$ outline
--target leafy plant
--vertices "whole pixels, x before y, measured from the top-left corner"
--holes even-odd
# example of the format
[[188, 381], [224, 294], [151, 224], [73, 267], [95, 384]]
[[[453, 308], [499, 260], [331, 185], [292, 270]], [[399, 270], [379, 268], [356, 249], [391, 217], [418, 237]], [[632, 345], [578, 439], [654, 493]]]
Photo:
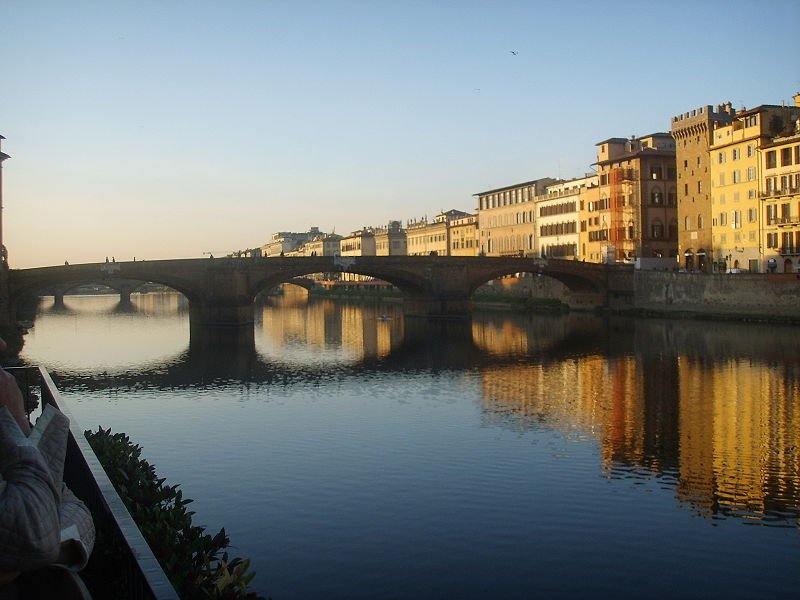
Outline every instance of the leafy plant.
[[[141, 447], [133, 443], [127, 435], [99, 427], [97, 432], [86, 431], [85, 435], [103, 467], [181, 599], [256, 599], [260, 597], [246, 589], [255, 574], [249, 570], [249, 561], [237, 557], [231, 558], [225, 550], [231, 541], [223, 528], [214, 535], [207, 534], [204, 527], [192, 524], [193, 511], [186, 509], [192, 500], [184, 497], [178, 485], [167, 485], [164, 478], [158, 478], [154, 466], [141, 457]], [[102, 548], [103, 540], [99, 535], [94, 554], [113, 558], [115, 548]]]

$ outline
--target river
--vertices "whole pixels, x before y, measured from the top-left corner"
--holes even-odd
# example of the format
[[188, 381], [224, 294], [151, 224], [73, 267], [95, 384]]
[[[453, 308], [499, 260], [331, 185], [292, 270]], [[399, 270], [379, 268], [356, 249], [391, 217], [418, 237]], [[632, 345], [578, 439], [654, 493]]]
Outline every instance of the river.
[[109, 428], [127, 433], [164, 478], [194, 500], [195, 523], [230, 533], [233, 555], [249, 557], [257, 574], [252, 587], [276, 600], [319, 598], [708, 598], [745, 599], [786, 597], [800, 590], [800, 327], [697, 321], [607, 319], [581, 314], [551, 316], [477, 312], [470, 323], [404, 319], [399, 306], [343, 304], [291, 295], [258, 303], [253, 338], [220, 341], [190, 330], [187, 301], [177, 293], [136, 294], [128, 307], [112, 296], [67, 296], [63, 309], [44, 298], [21, 355], [24, 363], [45, 365], [53, 375], [76, 419], [84, 429]]

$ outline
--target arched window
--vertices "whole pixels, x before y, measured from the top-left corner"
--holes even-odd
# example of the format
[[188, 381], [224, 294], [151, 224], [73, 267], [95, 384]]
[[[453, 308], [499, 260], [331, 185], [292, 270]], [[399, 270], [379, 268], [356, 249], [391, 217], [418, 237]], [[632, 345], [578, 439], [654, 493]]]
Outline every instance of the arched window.
[[698, 214], [697, 218], [698, 230], [702, 230], [704, 226], [703, 214]]
[[690, 226], [690, 218], [687, 214], [684, 219], [684, 231], [689, 231], [691, 227]]

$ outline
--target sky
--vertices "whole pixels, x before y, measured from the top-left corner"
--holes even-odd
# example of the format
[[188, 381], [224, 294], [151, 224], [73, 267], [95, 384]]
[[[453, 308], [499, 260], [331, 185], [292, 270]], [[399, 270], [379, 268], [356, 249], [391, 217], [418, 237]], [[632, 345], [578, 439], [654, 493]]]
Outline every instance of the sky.
[[669, 130], [671, 117], [697, 107], [731, 101], [736, 108], [788, 103], [800, 89], [800, 2], [793, 0], [738, 1], [542, 2], [350, 1], [0, 0], [0, 131], [3, 151], [12, 157], [3, 163], [3, 238], [12, 268], [115, 260], [189, 258], [261, 246], [277, 231], [306, 231], [313, 226], [343, 234], [365, 227], [432, 216], [451, 208], [474, 212], [478, 192], [545, 177], [575, 178], [592, 171], [598, 141]]

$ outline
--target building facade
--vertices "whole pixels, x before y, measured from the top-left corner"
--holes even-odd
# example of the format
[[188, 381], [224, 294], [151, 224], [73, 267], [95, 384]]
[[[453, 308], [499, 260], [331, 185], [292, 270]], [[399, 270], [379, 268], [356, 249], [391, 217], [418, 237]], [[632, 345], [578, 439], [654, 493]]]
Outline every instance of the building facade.
[[449, 256], [450, 244], [450, 225], [452, 221], [469, 216], [466, 212], [452, 209], [436, 215], [431, 222], [425, 217], [415, 221], [409, 221], [406, 228], [407, 244], [407, 251], [409, 256], [414, 255], [418, 256], [435, 254], [441, 256]]
[[675, 142], [670, 134], [658, 133], [638, 138], [611, 138], [597, 144], [598, 200], [589, 202], [587, 208], [588, 260], [607, 263], [624, 262], [635, 262], [642, 268], [670, 268], [675, 266], [678, 241]]
[[320, 235], [320, 230], [316, 227], [312, 227], [309, 231], [304, 233], [288, 232], [277, 232], [272, 234], [270, 241], [260, 247], [262, 257], [271, 257], [284, 256], [289, 253], [295, 253], [307, 242]]
[[488, 256], [535, 256], [539, 252], [536, 240], [536, 217], [535, 198], [545, 193], [546, 187], [559, 181], [552, 178], [543, 178], [509, 186], [490, 190], [476, 194], [478, 201], [479, 253]]
[[585, 203], [588, 189], [597, 186], [598, 176], [593, 174], [547, 186], [545, 194], [535, 198], [537, 230], [537, 244], [539, 256], [566, 259], [582, 259], [580, 235], [580, 210]]
[[[800, 114], [784, 132], [762, 147], [761, 165], [763, 174], [760, 195], [762, 205], [764, 253], [767, 270], [771, 272], [800, 273]], [[794, 97], [796, 105], [800, 109], [800, 93]]]
[[764, 247], [763, 226], [766, 216], [761, 214], [762, 209], [759, 190], [762, 178], [761, 154], [764, 146], [790, 126], [792, 113], [798, 111], [794, 107], [764, 105], [751, 109], [738, 111], [730, 124], [719, 126], [714, 130], [710, 154], [712, 221], [712, 241], [714, 248], [714, 269], [721, 272], [744, 270], [763, 273], [769, 266]]
[[479, 251], [478, 248], [479, 244], [478, 237], [478, 219], [477, 215], [468, 215], [463, 217], [454, 219], [450, 222], [450, 256], [477, 256]]
[[710, 272], [712, 267], [713, 246], [712, 235], [711, 178], [709, 160], [709, 149], [712, 143], [713, 133], [716, 127], [729, 124], [733, 118], [734, 112], [730, 103], [718, 105], [714, 111], [710, 105], [690, 111], [672, 118], [671, 132], [676, 144], [677, 185], [678, 251], [678, 262], [688, 271]]
[[376, 229], [375, 234], [376, 256], [403, 256], [407, 254], [407, 243], [406, 232], [402, 227], [400, 221], [390, 221], [386, 227]]

